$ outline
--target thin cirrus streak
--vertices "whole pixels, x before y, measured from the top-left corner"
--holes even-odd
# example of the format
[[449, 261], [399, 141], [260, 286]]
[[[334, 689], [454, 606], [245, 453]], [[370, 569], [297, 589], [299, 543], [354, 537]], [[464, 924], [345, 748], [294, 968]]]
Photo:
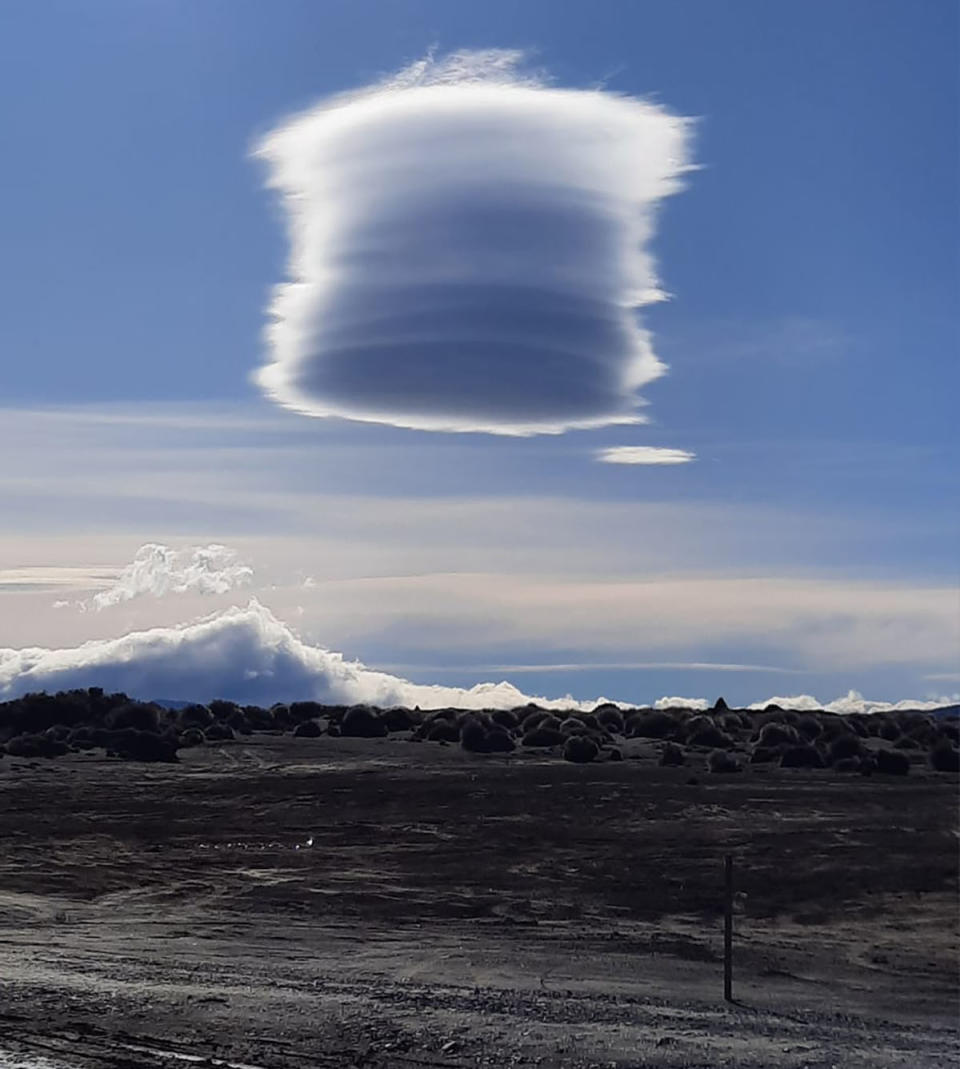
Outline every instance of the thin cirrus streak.
[[288, 280], [275, 289], [266, 336], [269, 360], [255, 376], [262, 389], [278, 403], [314, 416], [333, 416], [427, 430], [523, 435], [643, 422], [637, 390], [665, 372], [635, 309], [664, 298], [649, 249], [658, 201], [680, 188], [679, 176], [688, 169], [688, 122], [655, 104], [603, 91], [556, 88], [522, 70], [522, 53], [498, 50], [457, 53], [443, 60], [429, 58], [378, 84], [328, 99], [270, 131], [256, 149], [287, 213], [290, 244]]
[[596, 452], [596, 459], [603, 463], [629, 465], [671, 465], [692, 462], [696, 455], [690, 451], [674, 448], [636, 446], [607, 447]]

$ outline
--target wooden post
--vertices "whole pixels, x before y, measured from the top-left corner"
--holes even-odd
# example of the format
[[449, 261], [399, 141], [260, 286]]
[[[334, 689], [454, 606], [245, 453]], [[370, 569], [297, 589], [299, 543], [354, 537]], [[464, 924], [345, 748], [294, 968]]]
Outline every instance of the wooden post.
[[724, 857], [725, 890], [724, 899], [724, 997], [726, 1001], [733, 1001], [732, 988], [732, 962], [734, 885], [733, 880], [733, 856], [727, 853]]

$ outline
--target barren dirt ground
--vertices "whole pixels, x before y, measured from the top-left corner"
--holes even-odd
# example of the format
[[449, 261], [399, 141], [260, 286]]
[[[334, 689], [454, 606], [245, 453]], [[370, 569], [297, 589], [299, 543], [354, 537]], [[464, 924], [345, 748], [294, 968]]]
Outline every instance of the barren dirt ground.
[[[179, 766], [137, 765], [90, 753], [48, 761], [1, 760], [0, 770], [0, 1051], [35, 1064], [98, 1068], [236, 1064], [259, 1067], [560, 1066], [948, 1066], [958, 1061], [957, 779], [920, 770], [900, 779], [753, 766], [739, 775], [711, 776], [699, 768], [658, 768], [655, 743], [629, 742], [622, 762], [578, 766], [540, 755], [475, 756], [440, 744], [401, 741], [256, 737], [184, 751]], [[742, 911], [737, 915], [735, 1005], [722, 1001], [722, 854], [735, 853]]]

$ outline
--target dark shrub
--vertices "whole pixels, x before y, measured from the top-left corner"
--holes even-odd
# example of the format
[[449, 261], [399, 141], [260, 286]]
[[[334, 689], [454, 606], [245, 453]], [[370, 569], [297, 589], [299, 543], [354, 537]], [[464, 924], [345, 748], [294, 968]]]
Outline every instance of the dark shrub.
[[40, 734], [25, 733], [14, 737], [7, 742], [5, 746], [6, 752], [11, 756], [30, 758], [51, 758], [63, 755], [69, 752], [69, 745], [62, 740], [52, 739]]
[[213, 722], [213, 715], [205, 705], [193, 704], [180, 709], [177, 714], [177, 719], [181, 728], [185, 730], [192, 727], [205, 728]]
[[590, 731], [598, 732], [603, 730], [603, 725], [596, 715], [592, 713], [579, 712], [579, 713], [572, 712], [567, 714], [567, 718], [576, 718], [583, 722]]
[[878, 733], [879, 737], [891, 742], [896, 740], [900, 735], [900, 729], [898, 724], [894, 721], [890, 719], [884, 718], [881, 723], [878, 729]]
[[734, 740], [714, 725], [711, 724], [687, 736], [687, 744], [692, 746], [707, 747], [718, 749], [730, 749], [734, 744]]
[[775, 747], [768, 747], [756, 746], [751, 750], [750, 762], [754, 764], [775, 762], [780, 760], [782, 753], [781, 748]]
[[722, 749], [718, 749], [712, 751], [707, 758], [707, 766], [710, 772], [715, 773], [734, 773], [742, 771], [742, 765], [739, 759], [734, 755]]
[[486, 741], [487, 751], [493, 753], [503, 753], [512, 752], [515, 748], [515, 742], [507, 730], [500, 726], [497, 726], [487, 734]]
[[539, 726], [526, 733], [522, 738], [522, 745], [528, 747], [546, 747], [558, 745], [564, 741], [564, 737], [558, 730]]
[[252, 734], [253, 729], [244, 711], [239, 709], [229, 717], [226, 721], [233, 730], [238, 734], [247, 736]]
[[931, 767], [937, 771], [952, 773], [960, 772], [960, 752], [945, 739], [940, 742], [930, 751], [928, 759]]
[[248, 705], [243, 707], [243, 711], [248, 723], [253, 731], [268, 731], [275, 730], [278, 726], [274, 718], [272, 710], [252, 705]]
[[177, 761], [177, 741], [169, 736], [138, 730], [131, 727], [110, 732], [110, 748], [123, 759], [144, 762], [162, 762], [171, 763]]
[[594, 710], [594, 714], [599, 723], [611, 733], [620, 734], [624, 734], [624, 718], [622, 712], [616, 707], [608, 704], [601, 707], [597, 710]]
[[179, 737], [179, 743], [182, 748], [185, 748], [203, 745], [206, 741], [205, 735], [201, 729], [196, 727], [191, 727], [182, 732]]
[[909, 773], [910, 767], [910, 760], [906, 754], [894, 750], [878, 749], [874, 755], [877, 771], [889, 775], [905, 775]]
[[339, 724], [335, 723], [329, 723], [326, 733], [328, 737], [335, 738], [341, 737], [341, 728]]
[[859, 757], [844, 757], [833, 762], [831, 766], [834, 771], [841, 772], [855, 772], [860, 771], [861, 761]]
[[804, 739], [809, 742], [815, 741], [822, 733], [822, 728], [816, 717], [808, 715], [801, 717], [800, 723], [797, 726], [797, 730]]
[[309, 720], [315, 720], [325, 716], [327, 712], [326, 708], [318, 702], [309, 700], [291, 702], [288, 707], [289, 720], [295, 724]]
[[417, 726], [417, 722], [409, 709], [401, 707], [384, 710], [380, 715], [383, 722], [386, 726], [388, 732], [400, 732], [410, 730]]
[[455, 742], [459, 741], [460, 733], [459, 729], [455, 724], [444, 718], [439, 718], [431, 724], [427, 730], [426, 737], [429, 741], [442, 742]]
[[209, 741], [218, 741], [231, 740], [235, 738], [233, 730], [228, 724], [219, 722], [214, 722], [205, 729], [205, 738]]
[[798, 745], [789, 747], [783, 752], [780, 762], [781, 767], [788, 768], [808, 768], [819, 769], [824, 767], [823, 757], [815, 747], [808, 745]]
[[861, 738], [866, 738], [870, 736], [866, 726], [866, 717], [859, 714], [853, 714], [847, 717], [847, 723], [852, 731]]
[[659, 763], [662, 766], [673, 767], [685, 764], [686, 758], [684, 750], [677, 744], [671, 742], [666, 744], [660, 754]]
[[960, 745], [960, 726], [956, 723], [944, 721], [938, 725], [938, 734], [952, 742], [955, 745]]
[[567, 739], [563, 749], [562, 755], [565, 760], [576, 763], [590, 763], [598, 756], [599, 748], [592, 738], [585, 736], [572, 736]]
[[559, 730], [563, 735], [567, 736], [575, 734], [585, 734], [589, 731], [584, 721], [576, 717], [571, 716], [562, 721], [560, 725]]
[[487, 732], [482, 723], [472, 718], [465, 720], [460, 729], [460, 743], [463, 749], [470, 752], [481, 753], [487, 752]]
[[42, 734], [47, 738], [58, 741], [67, 741], [72, 730], [65, 725], [61, 724], [57, 724], [47, 728]]
[[769, 722], [762, 727], [757, 740], [759, 745], [767, 748], [788, 745], [795, 745], [799, 743], [799, 735], [798, 730], [789, 725], [773, 722]]
[[220, 699], [215, 699], [209, 703], [208, 707], [214, 719], [226, 721], [235, 713], [239, 711], [239, 706], [235, 703], [231, 701]]
[[615, 747], [611, 747], [610, 749], [605, 751], [607, 759], [611, 761], [619, 762], [623, 760], [622, 754], [619, 748]]
[[894, 748], [900, 750], [917, 750], [922, 749], [920, 741], [916, 738], [910, 735], [902, 735], [894, 744]]
[[828, 752], [830, 763], [834, 764], [837, 760], [860, 756], [862, 745], [858, 736], [851, 734], [840, 734], [829, 743]]
[[387, 726], [375, 711], [365, 706], [354, 706], [347, 710], [341, 723], [341, 734], [345, 737], [373, 738], [386, 736], [388, 732]]
[[723, 697], [718, 697], [714, 704], [713, 709], [714, 713], [726, 712], [729, 708]]
[[309, 719], [298, 723], [292, 734], [296, 737], [304, 737], [313, 738], [320, 737], [323, 733], [323, 729], [317, 720]]
[[492, 711], [490, 715], [492, 722], [509, 732], [515, 731], [518, 726], [518, 719], [513, 711], [505, 709], [498, 709]]
[[137, 702], [129, 702], [112, 710], [107, 718], [107, 726], [114, 730], [127, 728], [156, 733], [159, 728], [159, 718], [157, 708], [153, 705]]
[[631, 737], [651, 738], [658, 739], [671, 738], [678, 734], [679, 723], [677, 719], [668, 713], [657, 710], [650, 710], [631, 718], [628, 731]]
[[72, 747], [77, 750], [89, 750], [95, 748], [96, 744], [93, 737], [91, 729], [85, 725], [72, 730], [65, 741]]
[[592, 711], [592, 715], [599, 718], [609, 714], [615, 714], [620, 715], [620, 709], [616, 704], [609, 702], [605, 702], [594, 707]]
[[541, 710], [537, 710], [524, 717], [521, 724], [521, 729], [524, 734], [531, 731], [541, 724], [547, 718], [549, 714]]

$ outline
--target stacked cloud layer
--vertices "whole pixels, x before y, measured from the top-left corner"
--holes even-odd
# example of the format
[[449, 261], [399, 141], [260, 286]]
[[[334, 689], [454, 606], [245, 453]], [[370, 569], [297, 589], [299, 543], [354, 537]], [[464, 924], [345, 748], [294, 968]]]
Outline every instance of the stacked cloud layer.
[[315, 416], [336, 416], [421, 429], [526, 434], [640, 421], [637, 390], [664, 372], [635, 309], [663, 297], [648, 248], [659, 200], [679, 188], [678, 178], [687, 167], [687, 122], [652, 104], [606, 92], [554, 88], [521, 73], [519, 52], [458, 53], [444, 61], [424, 60], [391, 80], [323, 102], [272, 131], [257, 148], [287, 213], [291, 246], [288, 281], [275, 291], [267, 335], [269, 361], [258, 373], [259, 384], [276, 402]]
[[[0, 700], [33, 691], [98, 686], [143, 699], [171, 699], [208, 701], [216, 697], [267, 705], [280, 701], [311, 699], [333, 704], [364, 704], [429, 708], [452, 707], [482, 709], [519, 707], [531, 701], [552, 709], [593, 708], [601, 700], [578, 702], [570, 698], [549, 700], [525, 694], [508, 682], [478, 684], [470, 689], [417, 683], [346, 660], [341, 654], [308, 644], [254, 599], [244, 608], [235, 607], [179, 627], [156, 628], [63, 649], [0, 649]], [[854, 692], [823, 707], [841, 713], [880, 711], [897, 708], [933, 708], [948, 701], [887, 703], [868, 701]], [[788, 708], [809, 709], [822, 706], [813, 696], [801, 695], [757, 703], [757, 709], [771, 702]], [[661, 698], [657, 707], [708, 708], [707, 700], [680, 698]]]

